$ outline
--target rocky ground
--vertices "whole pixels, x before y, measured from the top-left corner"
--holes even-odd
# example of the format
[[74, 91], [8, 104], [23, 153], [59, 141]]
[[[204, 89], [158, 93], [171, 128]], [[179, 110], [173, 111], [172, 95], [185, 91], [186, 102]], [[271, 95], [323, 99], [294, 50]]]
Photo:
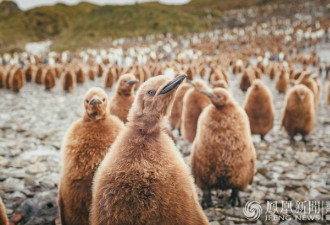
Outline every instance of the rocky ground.
[[[70, 124], [82, 115], [82, 100], [85, 93], [92, 86], [102, 86], [102, 82], [100, 78], [95, 81], [88, 81], [82, 85], [78, 85], [73, 93], [64, 93], [61, 89], [59, 84], [50, 91], [45, 91], [43, 87], [33, 83], [25, 85], [21, 92], [16, 94], [8, 90], [0, 89], [0, 195], [3, 199], [9, 216], [15, 224], [33, 225], [38, 224], [54, 224], [57, 217], [56, 197], [60, 166], [60, 150], [61, 142]], [[230, 207], [227, 202], [230, 192], [214, 192], [213, 201], [215, 206], [204, 211], [212, 224], [234, 224], [239, 223], [274, 224], [327, 223], [323, 221], [282, 221], [278, 218], [267, 220], [265, 213], [268, 201], [277, 201], [277, 206], [280, 210], [284, 201], [304, 201], [315, 200], [330, 204], [330, 106], [325, 104], [324, 73], [322, 79], [323, 88], [320, 103], [317, 112], [316, 124], [312, 134], [308, 136], [309, 142], [305, 145], [298, 136], [296, 144], [291, 145], [285, 132], [280, 127], [280, 119], [285, 96], [276, 93], [274, 89], [275, 83], [264, 76], [263, 80], [272, 90], [276, 112], [275, 124], [270, 134], [266, 136], [267, 142], [260, 142], [258, 135], [253, 138], [258, 155], [256, 172], [253, 183], [246, 191], [241, 193], [241, 198], [243, 203], [254, 200], [262, 204], [262, 215], [258, 220], [254, 221], [247, 220], [243, 213], [243, 207]], [[239, 103], [243, 103], [245, 95], [238, 87], [238, 75], [231, 75], [231, 91]], [[174, 132], [177, 139], [177, 146], [188, 163], [191, 149], [191, 145], [185, 142]], [[325, 56], [329, 54], [329, 45], [327, 49]], [[319, 47], [323, 51], [327, 48]], [[283, 215], [279, 211], [277, 215]], [[288, 214], [294, 216], [294, 212]], [[108, 89], [109, 94], [113, 91]]]

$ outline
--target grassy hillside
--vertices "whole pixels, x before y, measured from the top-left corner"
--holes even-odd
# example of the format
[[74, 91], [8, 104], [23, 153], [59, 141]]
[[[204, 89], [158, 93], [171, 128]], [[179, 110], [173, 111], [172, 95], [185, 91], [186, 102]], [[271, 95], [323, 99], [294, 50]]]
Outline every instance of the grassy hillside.
[[76, 5], [70, 6], [62, 4], [57, 4], [53, 6], [38, 7], [27, 11], [16, 11], [8, 14], [0, 15], [0, 52], [22, 49], [27, 42], [49, 39], [54, 41], [53, 48], [57, 50], [74, 49], [81, 47], [91, 46], [106, 40], [106, 38], [132, 37], [150, 34], [163, 33], [170, 32], [176, 34], [180, 34], [190, 32], [195, 32], [207, 30], [213, 27], [221, 16], [221, 11], [238, 7], [245, 7], [257, 4], [265, 0], [194, 0], [187, 4], [180, 6], [171, 6], [154, 3], [147, 3], [124, 6], [99, 6], [88, 3], [81, 3]]

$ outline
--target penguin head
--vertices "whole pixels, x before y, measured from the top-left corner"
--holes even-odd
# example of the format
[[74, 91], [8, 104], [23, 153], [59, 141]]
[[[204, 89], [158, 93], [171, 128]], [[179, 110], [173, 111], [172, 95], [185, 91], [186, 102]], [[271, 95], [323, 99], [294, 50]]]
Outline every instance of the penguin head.
[[218, 80], [213, 82], [212, 83], [212, 87], [215, 88], [219, 87], [220, 88], [228, 89], [228, 84], [223, 80]]
[[186, 77], [186, 75], [184, 74], [172, 79], [166, 75], [161, 75], [148, 79], [139, 89], [136, 96], [135, 101], [130, 112], [129, 116], [137, 119], [145, 117], [150, 120], [154, 118], [161, 118], [169, 114], [172, 105], [174, 100], [176, 91], [179, 86]]
[[261, 80], [259, 79], [255, 79], [252, 84], [252, 89], [256, 90], [263, 86], [263, 84]]
[[120, 95], [132, 95], [133, 93], [135, 84], [139, 82], [133, 74], [123, 74], [119, 79], [117, 89], [117, 93]]
[[296, 95], [296, 97], [299, 103], [300, 102], [304, 102], [308, 97], [308, 92], [310, 91], [305, 85], [299, 84], [294, 87], [295, 88], [294, 91]]
[[215, 88], [210, 91], [205, 90], [201, 90], [201, 92], [209, 97], [213, 105], [217, 108], [222, 108], [227, 105], [227, 104], [231, 102], [231, 97], [229, 93], [226, 89], [222, 88]]
[[96, 87], [93, 87], [88, 91], [84, 98], [85, 116], [90, 119], [95, 121], [103, 119], [106, 117], [107, 111], [108, 98], [106, 93], [100, 88]]

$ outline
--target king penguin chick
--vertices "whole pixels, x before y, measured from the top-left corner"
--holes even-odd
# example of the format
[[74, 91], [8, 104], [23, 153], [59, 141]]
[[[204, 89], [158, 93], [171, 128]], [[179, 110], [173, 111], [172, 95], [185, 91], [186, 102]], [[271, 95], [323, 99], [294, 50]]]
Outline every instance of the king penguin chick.
[[134, 99], [134, 87], [137, 82], [138, 84], [138, 81], [134, 75], [130, 74], [126, 74], [121, 76], [118, 82], [115, 95], [110, 99], [109, 109], [110, 113], [111, 114], [116, 116], [120, 119], [125, 123], [127, 122], [127, 116], [130, 109], [133, 103]]
[[52, 88], [56, 85], [56, 76], [53, 70], [51, 69], [46, 69], [48, 70], [44, 72], [42, 76], [42, 83], [44, 86], [46, 90], [50, 90]]
[[67, 92], [72, 92], [75, 87], [76, 83], [76, 77], [71, 70], [69, 70], [64, 72], [61, 79], [62, 85], [63, 90]]
[[287, 133], [290, 137], [291, 142], [294, 142], [294, 136], [297, 134], [301, 134], [305, 143], [306, 141], [305, 136], [309, 134], [313, 128], [314, 124], [315, 116], [314, 97], [312, 91], [304, 85], [300, 84], [294, 86], [288, 91], [285, 102], [282, 119], [282, 125], [285, 129]]
[[219, 189], [223, 190], [232, 189], [232, 193], [229, 200], [234, 207], [237, 201], [240, 206], [239, 191], [245, 189], [248, 185], [252, 183], [256, 158], [256, 153], [251, 138], [248, 118], [243, 109], [239, 106], [225, 89], [221, 88], [214, 88], [211, 92], [203, 91], [210, 98], [212, 103], [204, 109], [198, 121], [198, 128], [196, 137], [193, 143], [193, 147], [191, 159], [191, 168], [197, 185], [203, 192], [202, 206], [206, 208], [212, 204], [210, 191], [213, 189]]
[[112, 146], [96, 173], [93, 184], [93, 200], [91, 214], [91, 225], [98, 225], [183, 225], [198, 225], [209, 224], [198, 202], [192, 179], [188, 169], [170, 137], [163, 131], [165, 128], [164, 119], [169, 113], [174, 100], [176, 89], [187, 75], [180, 75], [172, 81], [166, 76], [161, 75], [149, 79], [140, 87], [129, 115], [127, 124]]
[[273, 127], [274, 117], [274, 111], [273, 100], [272, 95], [269, 89], [263, 84], [261, 80], [257, 79], [252, 83], [252, 86], [248, 90], [245, 102], [244, 107], [249, 119], [251, 131], [252, 134], [257, 134], [261, 136], [261, 140], [264, 141], [264, 137], [269, 131]]
[[191, 85], [187, 83], [183, 83], [178, 89], [176, 94], [171, 112], [170, 116], [169, 117], [169, 122], [172, 128], [174, 129], [178, 129], [180, 133], [181, 120], [183, 104], [183, 100], [184, 96], [188, 90], [192, 87]]
[[5, 207], [2, 201], [1, 196], [0, 199], [0, 223], [1, 225], [5, 225], [9, 224], [8, 221], [8, 219], [6, 215]]
[[278, 77], [275, 88], [276, 88], [276, 90], [280, 93], [285, 93], [288, 87], [289, 83], [289, 74], [284, 70], [283, 70]]
[[196, 134], [197, 126], [197, 122], [200, 115], [204, 108], [210, 103], [210, 99], [199, 91], [208, 89], [207, 85], [202, 81], [200, 80], [195, 80], [191, 83], [193, 87], [189, 90], [188, 90], [183, 99], [183, 105], [181, 123], [181, 130], [183, 138], [189, 141], [189, 142], [193, 142], [194, 139]]
[[12, 71], [14, 72], [10, 73], [9, 82], [8, 80], [9, 88], [11, 89], [15, 92], [19, 92], [22, 87], [24, 86], [25, 82], [25, 77], [22, 69], [20, 68], [18, 68], [14, 70]]
[[91, 88], [87, 93], [84, 99], [84, 105], [85, 111], [83, 117], [74, 123], [70, 128], [65, 138], [62, 149], [63, 165], [61, 172], [59, 187], [58, 202], [59, 209], [62, 225], [89, 225], [89, 211], [92, 199], [92, 181], [95, 171], [106, 154], [109, 148], [116, 138], [124, 125], [117, 117], [112, 116], [107, 113], [107, 107], [108, 99], [106, 94], [101, 88]]

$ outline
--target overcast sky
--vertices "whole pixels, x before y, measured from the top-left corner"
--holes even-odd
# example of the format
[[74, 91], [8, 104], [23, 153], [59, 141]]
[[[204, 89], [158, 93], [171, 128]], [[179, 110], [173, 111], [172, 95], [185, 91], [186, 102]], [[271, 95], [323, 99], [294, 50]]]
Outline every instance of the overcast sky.
[[[68, 4], [76, 4], [82, 1], [80, 0], [14, 0], [19, 6], [22, 10], [26, 10], [37, 6], [46, 5], [52, 5], [56, 3], [61, 2]], [[85, 1], [100, 5], [111, 4], [119, 4], [123, 5], [128, 4], [133, 4], [137, 2], [142, 2], [151, 1], [149, 0], [85, 0]], [[188, 0], [159, 0], [157, 1], [166, 4], [184, 4], [190, 1]]]

